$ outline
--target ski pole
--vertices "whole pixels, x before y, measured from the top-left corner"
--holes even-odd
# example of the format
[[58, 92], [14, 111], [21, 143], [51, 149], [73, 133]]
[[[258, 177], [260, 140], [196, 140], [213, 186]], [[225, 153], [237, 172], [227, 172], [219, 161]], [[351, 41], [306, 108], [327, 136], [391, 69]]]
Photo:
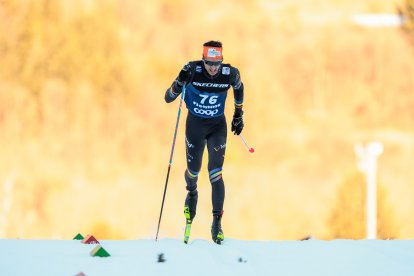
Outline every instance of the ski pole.
[[159, 230], [160, 226], [163, 209], [165, 200], [166, 193], [169, 177], [170, 172], [172, 164], [173, 155], [175, 146], [175, 142], [176, 140], [180, 117], [181, 112], [182, 104], [185, 94], [185, 85], [184, 83], [182, 90], [179, 106], [174, 135], [173, 139], [172, 146], [168, 168], [165, 185], [164, 190], [161, 207], [158, 223], [157, 231], [155, 241], [159, 240], [158, 239]]
[[250, 153], [253, 153], [254, 152], [254, 148], [249, 147], [246, 141], [242, 135], [241, 134], [237, 135], [240, 137], [244, 144], [246, 146]]

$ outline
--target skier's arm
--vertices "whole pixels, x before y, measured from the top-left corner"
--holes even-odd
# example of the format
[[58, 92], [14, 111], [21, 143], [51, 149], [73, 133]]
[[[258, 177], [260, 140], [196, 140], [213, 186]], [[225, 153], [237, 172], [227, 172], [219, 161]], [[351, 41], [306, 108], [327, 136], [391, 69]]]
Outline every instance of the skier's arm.
[[168, 104], [169, 103], [173, 101], [177, 98], [181, 91], [182, 90], [177, 90], [179, 91], [175, 92], [174, 88], [175, 80], [171, 87], [166, 90], [165, 96], [165, 100]]
[[238, 112], [242, 110], [244, 97], [244, 86], [241, 80], [240, 74], [238, 69], [233, 67], [231, 72], [230, 79], [231, 84], [233, 88], [234, 95], [235, 111], [236, 112]]
[[244, 91], [244, 86], [241, 80], [239, 70], [236, 68], [231, 68], [233, 69], [231, 72], [230, 78], [230, 82], [233, 88], [234, 95], [235, 111], [233, 116], [232, 125], [231, 129], [234, 134], [239, 135], [243, 129], [244, 125], [243, 120], [243, 113], [244, 113], [242, 109], [243, 107]]
[[191, 64], [187, 63], [180, 72], [179, 74], [172, 84], [170, 88], [168, 88], [165, 94], [165, 100], [168, 104], [169, 103], [173, 101], [178, 97], [182, 90], [183, 85], [189, 81], [191, 74], [190, 65]]

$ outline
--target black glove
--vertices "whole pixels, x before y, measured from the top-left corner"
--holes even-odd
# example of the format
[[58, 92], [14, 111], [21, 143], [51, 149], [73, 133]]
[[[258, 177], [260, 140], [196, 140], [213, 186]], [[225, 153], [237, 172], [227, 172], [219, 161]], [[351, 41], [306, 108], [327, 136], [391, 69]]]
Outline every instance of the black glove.
[[242, 131], [244, 126], [243, 119], [243, 111], [240, 109], [236, 109], [234, 114], [233, 117], [232, 123], [231, 130], [235, 135], [239, 135]]
[[186, 65], [180, 72], [178, 78], [179, 83], [182, 84], [187, 83], [189, 81], [190, 77], [190, 72], [187, 67]]

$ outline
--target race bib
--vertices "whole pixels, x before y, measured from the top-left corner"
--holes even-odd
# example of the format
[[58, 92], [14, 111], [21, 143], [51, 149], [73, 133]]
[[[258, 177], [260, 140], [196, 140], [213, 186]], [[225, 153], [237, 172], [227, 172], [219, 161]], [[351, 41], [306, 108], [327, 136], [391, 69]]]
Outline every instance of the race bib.
[[207, 118], [217, 117], [224, 114], [225, 101], [227, 96], [227, 92], [217, 93], [211, 93], [201, 92], [195, 88], [191, 83], [186, 87], [185, 102], [187, 107], [190, 112], [195, 115], [200, 117]]

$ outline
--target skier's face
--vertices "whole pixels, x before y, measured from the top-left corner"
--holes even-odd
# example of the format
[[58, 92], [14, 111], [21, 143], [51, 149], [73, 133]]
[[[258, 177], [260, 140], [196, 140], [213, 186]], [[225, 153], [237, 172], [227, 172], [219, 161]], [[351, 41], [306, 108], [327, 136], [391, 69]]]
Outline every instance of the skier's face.
[[209, 74], [209, 75], [213, 76], [217, 74], [222, 62], [220, 61], [210, 61], [204, 60], [204, 66], [206, 70]]

